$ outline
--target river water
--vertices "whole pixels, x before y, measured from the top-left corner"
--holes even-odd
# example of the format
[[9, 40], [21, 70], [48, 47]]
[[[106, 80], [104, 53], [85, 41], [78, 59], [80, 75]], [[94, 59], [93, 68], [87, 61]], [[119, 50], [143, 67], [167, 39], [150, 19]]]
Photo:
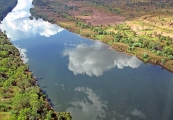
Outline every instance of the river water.
[[55, 110], [60, 111], [66, 111], [70, 112], [74, 120], [173, 120], [173, 74], [159, 66], [155, 66], [150, 64], [145, 64], [134, 56], [131, 56], [109, 49], [109, 46], [97, 41], [86, 39], [76, 34], [70, 32], [54, 24], [41, 20], [29, 19], [30, 14], [29, 10], [32, 6], [32, 0], [18, 0], [18, 3], [11, 13], [9, 13], [0, 26], [3, 31], [5, 30], [12, 43], [20, 50], [23, 61], [29, 64], [30, 69], [38, 79], [38, 82], [43, 91], [47, 94]]

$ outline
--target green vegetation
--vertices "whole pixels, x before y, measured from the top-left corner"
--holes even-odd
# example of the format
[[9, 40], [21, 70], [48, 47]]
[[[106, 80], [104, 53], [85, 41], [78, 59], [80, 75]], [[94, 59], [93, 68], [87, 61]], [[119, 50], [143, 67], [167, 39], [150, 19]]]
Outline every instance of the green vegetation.
[[42, 91], [41, 91], [32, 75], [32, 72], [29, 71], [27, 64], [23, 64], [18, 49], [14, 47], [8, 39], [6, 35], [1, 32], [0, 33], [0, 85], [0, 119], [5, 120], [5, 119], [16, 120], [31, 120], [35, 119], [48, 120], [54, 119], [63, 120], [71, 120], [71, 117], [69, 113], [55, 113], [55, 112], [50, 105]]
[[[37, 84], [36, 81], [32, 75], [32, 72], [29, 71], [28, 66], [28, 65], [23, 63], [21, 60], [20, 54], [17, 48], [15, 48], [4, 33], [0, 29], [0, 120], [36, 120], [34, 119], [42, 120], [70, 120], [72, 119], [69, 113], [64, 112], [60, 113], [56, 113], [51, 106], [46, 97], [41, 90]], [[5, 17], [8, 12], [10, 12], [17, 3], [17, 0], [1, 0], [0, 3], [0, 20], [1, 20]]]
[[16, 6], [17, 2], [17, 0], [0, 0], [0, 21], [4, 20], [3, 19], [7, 14], [8, 13]]
[[[170, 16], [173, 12], [172, 5], [173, 7], [173, 3], [169, 0], [156, 1], [150, 0], [141, 0], [143, 1], [135, 0], [126, 0], [122, 1], [116, 0], [88, 0], [82, 1], [78, 0], [72, 1], [56, 0], [52, 0], [50, 3], [49, 0], [33, 0], [33, 4], [37, 7], [31, 9], [31, 13], [33, 17], [40, 18], [56, 23], [61, 26], [73, 32], [80, 34], [80, 35], [88, 38], [100, 40], [110, 45], [114, 49], [119, 51], [128, 53], [136, 56], [146, 62], [150, 62], [155, 64], [159, 64], [172, 71], [173, 71], [173, 35], [172, 22], [173, 18]], [[111, 24], [111, 17], [116, 14], [126, 17], [121, 23], [115, 24]], [[103, 19], [99, 21], [96, 19], [107, 17], [106, 20], [110, 21], [106, 25], [102, 25]], [[92, 21], [96, 21], [100, 24], [96, 24]], [[102, 17], [97, 18], [101, 13]], [[79, 11], [79, 14], [76, 13]], [[110, 13], [112, 16], [109, 16]], [[86, 20], [90, 19], [90, 21]]]

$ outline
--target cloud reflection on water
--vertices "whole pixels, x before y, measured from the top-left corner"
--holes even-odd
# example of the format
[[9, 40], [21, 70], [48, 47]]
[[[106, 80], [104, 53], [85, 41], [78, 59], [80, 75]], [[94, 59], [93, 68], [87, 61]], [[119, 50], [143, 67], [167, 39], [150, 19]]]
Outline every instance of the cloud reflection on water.
[[86, 96], [87, 97], [82, 100], [78, 100], [78, 99], [71, 102], [72, 107], [68, 108], [67, 111], [68, 111], [73, 115], [73, 119], [80, 120], [78, 119], [83, 120], [103, 120], [101, 119], [106, 118], [107, 102], [101, 101], [101, 98], [90, 88], [81, 87], [77, 87], [76, 89], [75, 87], [75, 91], [79, 92], [83, 92]]
[[144, 118], [146, 118], [144, 113], [143, 113], [137, 109], [135, 109], [129, 113], [132, 115], [140, 118], [146, 119]]
[[24, 63], [28, 63], [29, 59], [28, 57], [27, 59], [26, 51], [27, 53], [27, 49], [23, 48], [15, 47], [19, 50], [21, 58], [21, 59], [23, 62]]
[[[69, 104], [72, 106], [68, 108], [67, 109], [66, 111], [70, 112], [70, 113], [73, 117], [73, 119], [78, 120], [105, 120], [108, 118], [111, 120], [115, 120], [119, 119], [124, 120], [145, 120], [146, 118], [145, 114], [138, 109], [136, 108], [131, 107], [127, 109], [120, 113], [121, 110], [116, 108], [113, 110], [108, 112], [110, 106], [108, 102], [103, 100], [104, 99], [92, 89], [88, 87], [77, 87], [73, 90], [83, 96], [76, 98], [74, 98]], [[118, 104], [116, 103], [115, 103], [113, 104]]]
[[85, 74], [91, 76], [99, 76], [103, 74], [103, 72], [111, 69], [115, 67], [122, 69], [125, 67], [138, 68], [142, 62], [137, 58], [134, 56], [129, 56], [125, 54], [117, 52], [113, 50], [109, 50], [106, 45], [100, 42], [97, 42], [93, 45], [89, 45], [81, 44], [76, 46], [78, 47], [71, 49], [66, 49], [63, 54], [65, 56], [69, 56], [69, 60], [68, 69], [72, 71], [75, 75], [80, 74]]
[[32, 6], [33, 8], [32, 1], [33, 0], [18, 0], [18, 3], [16, 7], [5, 17], [0, 26], [0, 27], [3, 31], [6, 30], [7, 32], [7, 36], [13, 40], [17, 40], [27, 38], [29, 38], [37, 34], [41, 35], [42, 36], [48, 37], [62, 31], [64, 29], [54, 24], [52, 24], [48, 22], [44, 21], [41, 19], [36, 20], [36, 19], [31, 20], [29, 19], [30, 15], [30, 11], [29, 10]]

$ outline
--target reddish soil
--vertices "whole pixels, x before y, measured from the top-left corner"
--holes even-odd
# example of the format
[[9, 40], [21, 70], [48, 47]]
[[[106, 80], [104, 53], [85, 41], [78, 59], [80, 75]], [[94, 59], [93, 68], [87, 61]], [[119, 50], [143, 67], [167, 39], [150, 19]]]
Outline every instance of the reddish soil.
[[87, 8], [93, 11], [92, 12], [93, 14], [89, 16], [84, 16], [78, 15], [74, 17], [76, 17], [82, 19], [86, 22], [89, 23], [94, 26], [105, 25], [114, 25], [120, 23], [122, 23], [125, 18], [118, 15], [113, 14], [109, 14], [98, 10], [91, 8]]
[[[72, 9], [69, 13], [76, 18], [78, 18], [86, 22], [87, 23], [89, 23], [94, 26], [105, 25], [113, 25], [121, 23], [124, 21], [125, 17], [124, 17], [114, 14], [109, 13], [104, 11], [104, 10], [92, 7], [90, 5], [83, 1], [71, 1], [69, 2], [63, 3], [69, 6], [77, 6], [78, 8], [78, 10], [77, 11], [73, 10]], [[86, 16], [81, 14], [81, 13], [85, 11], [91, 11], [91, 15]]]

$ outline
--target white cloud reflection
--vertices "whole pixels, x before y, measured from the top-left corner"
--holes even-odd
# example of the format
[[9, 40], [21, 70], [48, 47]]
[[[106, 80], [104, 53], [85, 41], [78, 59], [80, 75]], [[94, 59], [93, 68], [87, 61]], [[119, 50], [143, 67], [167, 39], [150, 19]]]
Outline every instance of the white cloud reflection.
[[137, 117], [141, 118], [145, 118], [145, 114], [138, 110], [139, 109], [135, 109], [131, 111], [130, 114]]
[[[72, 106], [68, 108], [67, 109], [66, 111], [70, 112], [70, 113], [73, 117], [73, 119], [78, 120], [116, 120], [120, 120], [118, 119], [125, 120], [131, 120], [135, 119], [135, 120], [139, 119], [142, 120], [146, 119], [146, 117], [144, 113], [143, 113], [138, 109], [134, 108], [132, 109], [131, 107], [124, 110], [124, 112], [119, 112], [121, 111], [120, 109], [115, 107], [115, 109], [114, 110], [110, 110], [110, 103], [106, 101], [103, 100], [100, 95], [95, 92], [94, 91], [93, 89], [86, 87], [76, 87], [74, 91], [76, 92], [80, 92], [78, 94], [82, 95], [82, 96], [75, 99], [69, 103]], [[117, 103], [112, 104], [113, 105]]]
[[48, 22], [41, 20], [43, 19], [35, 20], [36, 19], [31, 20], [29, 19], [30, 13], [29, 9], [32, 7], [32, 0], [18, 0], [18, 4], [17, 5], [13, 10], [14, 11], [10, 12], [2, 22], [2, 23], [0, 26], [0, 27], [3, 31], [6, 30], [7, 32], [7, 36], [13, 40], [17, 40], [25, 38], [28, 38], [33, 36], [37, 34], [41, 35], [42, 36], [48, 37], [62, 31], [64, 29], [54, 24], [52, 24]]
[[23, 62], [24, 63], [28, 63], [29, 59], [28, 60], [26, 53], [28, 51], [24, 48], [15, 47], [19, 50], [21, 58], [21, 59]]
[[90, 88], [80, 87], [75, 88], [75, 91], [82, 92], [86, 95], [86, 96], [87, 97], [81, 100], [75, 100], [70, 103], [73, 106], [69, 108], [66, 110], [71, 113], [73, 117], [73, 119], [84, 120], [103, 120], [101, 119], [106, 118], [107, 102], [101, 101], [101, 98]]
[[96, 75], [94, 76], [99, 76], [103, 74], [103, 72], [111, 69], [115, 67], [122, 69], [125, 67], [138, 68], [142, 62], [137, 58], [134, 56], [129, 56], [125, 54], [117, 52], [113, 50], [108, 49], [107, 46], [100, 42], [97, 42], [93, 45], [85, 45], [83, 44], [79, 45], [78, 44], [76, 48], [70, 49], [65, 50], [63, 54], [65, 56], [69, 56], [69, 60], [68, 69], [72, 71], [75, 75], [80, 74], [85, 74], [91, 76]]

